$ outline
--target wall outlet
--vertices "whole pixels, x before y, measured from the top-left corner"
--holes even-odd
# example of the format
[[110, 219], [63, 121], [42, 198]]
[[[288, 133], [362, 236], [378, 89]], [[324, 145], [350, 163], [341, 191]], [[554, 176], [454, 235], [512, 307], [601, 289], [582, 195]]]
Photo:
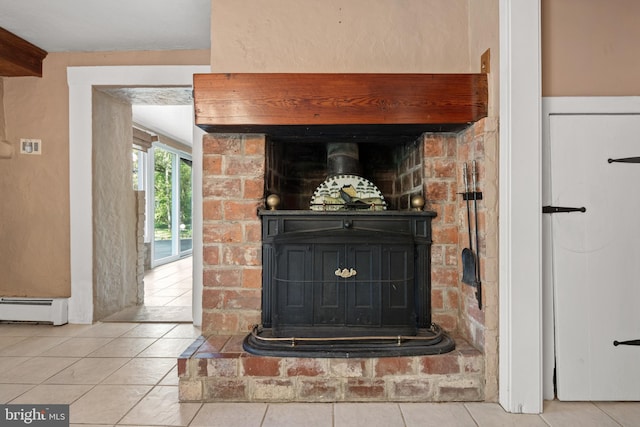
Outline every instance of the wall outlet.
[[40, 155], [42, 152], [42, 141], [39, 139], [20, 139], [20, 154], [36, 154]]

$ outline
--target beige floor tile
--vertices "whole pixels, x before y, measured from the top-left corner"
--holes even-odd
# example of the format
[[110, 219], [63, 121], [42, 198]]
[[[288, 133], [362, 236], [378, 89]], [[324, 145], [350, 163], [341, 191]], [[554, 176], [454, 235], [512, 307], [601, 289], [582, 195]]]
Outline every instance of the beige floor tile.
[[163, 336], [175, 328], [177, 324], [173, 323], [143, 323], [145, 324], [140, 324], [133, 329], [126, 333], [121, 336], [124, 337], [131, 337], [129, 338], [137, 337], [158, 338]]
[[12, 401], [11, 404], [70, 404], [90, 390], [94, 386], [90, 385], [48, 385], [42, 384], [33, 388]]
[[[103, 380], [121, 367], [131, 359], [128, 358], [86, 358], [80, 360], [47, 380], [46, 384], [98, 384]], [[48, 358], [54, 360], [57, 358]]]
[[27, 339], [27, 337], [19, 336], [5, 336], [7, 337], [2, 337], [2, 339], [0, 339], [0, 349], [2, 349], [8, 347], [26, 339]]
[[36, 336], [65, 336], [72, 337], [77, 335], [91, 328], [93, 325], [81, 324], [67, 324], [58, 326], [48, 325], [40, 325], [36, 331]]
[[0, 337], [9, 336], [21, 336], [25, 337], [37, 335], [40, 330], [42, 330], [42, 325], [37, 324], [21, 323], [0, 323]]
[[176, 298], [175, 298], [166, 304], [166, 306], [191, 307], [192, 303], [192, 297], [190, 293], [187, 295], [183, 295]]
[[148, 296], [150, 297], [145, 297], [144, 304], [146, 306], [164, 306], [168, 303], [175, 299], [174, 297], [162, 297]]
[[189, 424], [200, 408], [201, 403], [178, 403], [178, 387], [170, 386], [160, 386], [155, 388], [148, 394], [121, 420], [120, 424], [147, 425], [178, 426], [185, 426]]
[[160, 382], [159, 385], [167, 386], [170, 385], [175, 385], [175, 386], [179, 385], [179, 379], [177, 370], [177, 366], [174, 366], [164, 377]]
[[160, 338], [149, 347], [138, 355], [138, 357], [178, 357], [189, 345], [193, 343], [193, 339], [189, 338]]
[[283, 404], [269, 404], [264, 420], [261, 427], [297, 427], [301, 426], [310, 427], [333, 427], [333, 405], [329, 403], [285, 403]]
[[151, 306], [147, 305], [129, 307], [105, 319], [112, 322], [118, 322], [122, 321], [146, 323], [154, 322], [165, 323], [181, 323], [185, 322], [192, 323], [192, 308], [190, 307]]
[[96, 323], [90, 328], [84, 331], [76, 336], [83, 337], [118, 337], [128, 332], [139, 324], [136, 323]]
[[[147, 283], [145, 280], [145, 290], [144, 294], [145, 298], [152, 295], [154, 291], [155, 292], [166, 288], [171, 285], [164, 284], [158, 285], [155, 281], [151, 283]], [[150, 279], [145, 279], [148, 280]]]
[[172, 285], [172, 288], [191, 290], [193, 289], [193, 280], [191, 275], [188, 275], [188, 276], [176, 283], [176, 284]]
[[[546, 421], [549, 426], [556, 427], [574, 426], [579, 427], [613, 427], [620, 426], [614, 420], [592, 403], [574, 402], [545, 401], [543, 414], [541, 414], [542, 419]], [[635, 421], [640, 424], [640, 419]]]
[[150, 346], [157, 339], [153, 338], [121, 338], [115, 338], [105, 345], [90, 353], [88, 357], [134, 357], [146, 348]]
[[494, 403], [464, 403], [479, 427], [498, 427], [502, 426], [525, 427], [548, 427], [547, 423], [545, 423], [539, 415], [529, 414], [513, 414], [505, 412], [503, 408], [499, 405]]
[[131, 360], [104, 380], [101, 384], [129, 384], [152, 385], [158, 384], [177, 363], [175, 358], [136, 358]]
[[437, 427], [441, 426], [456, 427], [475, 427], [476, 425], [463, 403], [401, 403], [400, 408], [407, 427]]
[[[173, 286], [169, 286], [169, 287], [162, 289], [157, 290], [150, 293], [149, 296], [160, 297], [178, 297], [190, 291], [183, 289], [176, 288]], [[147, 296], [145, 292], [145, 299]]]
[[0, 404], [5, 404], [18, 397], [35, 386], [31, 384], [0, 384]]
[[49, 349], [42, 353], [41, 355], [51, 357], [83, 357], [87, 355], [110, 342], [114, 338], [83, 338], [73, 337], [62, 343]]
[[624, 427], [635, 427], [640, 425], [640, 402], [595, 402], [596, 406], [606, 413]]
[[0, 375], [11, 370], [16, 366], [30, 359], [30, 357], [0, 357]]
[[[149, 289], [159, 290], [168, 288], [183, 279], [184, 277], [177, 274], [172, 274], [167, 276], [156, 279], [154, 279], [154, 284], [152, 288], [150, 287]], [[145, 286], [145, 290], [147, 289]]]
[[191, 338], [195, 339], [201, 335], [201, 328], [197, 327], [192, 324], [179, 324], [165, 335], [163, 338]]
[[337, 403], [334, 405], [335, 427], [404, 427], [404, 423], [402, 417], [398, 404], [394, 403]]
[[204, 403], [189, 427], [233, 427], [237, 426], [248, 427], [259, 427], [264, 417], [268, 405], [264, 403]]
[[49, 337], [31, 336], [11, 345], [0, 349], [0, 356], [36, 356], [55, 346], [60, 344], [69, 339], [68, 337]]
[[0, 383], [31, 384], [38, 384], [57, 374], [78, 361], [78, 358], [69, 358], [33, 357], [17, 365], [13, 366], [10, 370], [0, 373]]
[[131, 385], [98, 385], [70, 405], [70, 422], [80, 424], [107, 424], [114, 425], [151, 390], [151, 386]]

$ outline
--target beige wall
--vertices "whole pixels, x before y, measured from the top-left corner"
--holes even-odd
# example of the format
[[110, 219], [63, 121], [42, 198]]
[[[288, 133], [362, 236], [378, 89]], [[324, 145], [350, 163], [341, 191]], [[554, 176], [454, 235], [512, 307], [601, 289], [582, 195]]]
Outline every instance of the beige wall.
[[490, 72], [488, 77], [489, 91], [489, 117], [497, 117], [499, 114], [499, 4], [497, 0], [469, 0], [469, 51], [470, 65], [469, 72], [476, 73], [481, 72], [480, 61], [482, 54], [488, 49], [490, 49]]
[[212, 0], [212, 33], [211, 64], [213, 72], [386, 72], [408, 73], [415, 72], [470, 72], [468, 29], [468, 0]]
[[5, 137], [17, 149], [20, 138], [42, 138], [42, 156], [30, 156], [15, 154], [11, 159], [0, 159], [0, 193], [3, 199], [0, 208], [0, 296], [61, 297], [70, 295], [69, 189], [69, 109], [66, 70], [68, 66], [131, 65], [207, 65], [211, 56], [209, 51], [150, 51], [146, 52], [57, 53], [50, 53], [43, 63], [43, 77], [14, 77], [2, 79], [4, 90], [2, 99], [5, 115]]
[[640, 95], [640, 57], [639, 53], [640, 29], [640, 3], [636, 0], [542, 0], [542, 96], [607, 96]]

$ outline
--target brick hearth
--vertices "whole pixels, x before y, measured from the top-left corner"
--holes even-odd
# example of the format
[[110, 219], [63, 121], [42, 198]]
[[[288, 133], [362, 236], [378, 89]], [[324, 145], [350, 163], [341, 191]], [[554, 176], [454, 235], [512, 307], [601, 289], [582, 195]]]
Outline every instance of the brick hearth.
[[474, 401], [484, 401], [484, 359], [482, 354], [460, 338], [456, 338], [456, 350], [440, 355], [401, 357], [368, 358], [298, 358], [254, 356], [242, 350], [243, 335], [199, 337], [178, 359], [180, 402], [236, 401], [243, 402], [300, 402], [413, 401], [417, 402]]

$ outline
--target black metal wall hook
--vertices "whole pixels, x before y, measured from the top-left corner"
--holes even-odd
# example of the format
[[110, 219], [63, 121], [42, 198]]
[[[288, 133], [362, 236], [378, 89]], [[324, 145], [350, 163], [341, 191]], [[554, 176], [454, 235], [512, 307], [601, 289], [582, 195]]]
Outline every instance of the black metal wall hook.
[[624, 158], [612, 159], [610, 158], [606, 161], [609, 163], [640, 163], [640, 157], [626, 157], [628, 158]]
[[467, 192], [457, 193], [462, 195], [463, 200], [471, 200], [469, 201], [476, 200], [483, 200], [483, 193], [480, 191], [476, 191], [474, 192], [471, 191]]
[[640, 339], [636, 340], [620, 341], [615, 340], [614, 339], [613, 344], [614, 346], [625, 345], [636, 346], [640, 346]]
[[557, 213], [583, 212], [582, 213], [586, 212], [586, 208], [584, 207], [577, 208], [573, 207], [568, 207], [548, 206], [543, 206], [542, 209], [542, 213], [548, 213], [546, 214]]

